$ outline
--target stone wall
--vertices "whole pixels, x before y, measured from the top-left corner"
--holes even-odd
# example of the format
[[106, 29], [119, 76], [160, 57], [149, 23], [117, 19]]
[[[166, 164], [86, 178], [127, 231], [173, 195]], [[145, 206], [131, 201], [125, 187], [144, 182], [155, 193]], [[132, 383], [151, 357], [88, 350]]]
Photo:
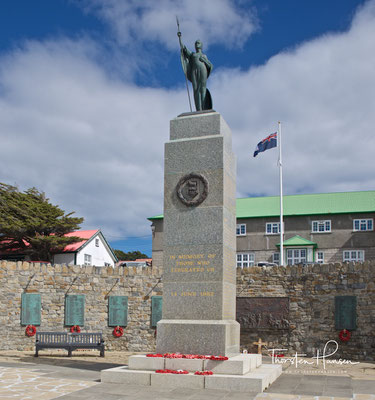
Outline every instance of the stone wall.
[[[0, 350], [34, 350], [34, 338], [25, 337], [25, 326], [20, 325], [21, 297], [22, 292], [41, 293], [42, 309], [40, 331], [68, 331], [69, 327], [64, 327], [64, 299], [66, 294], [85, 294], [85, 325], [81, 331], [103, 331], [107, 350], [142, 351], [155, 351], [155, 329], [151, 328], [150, 318], [151, 310], [151, 295], [162, 295], [161, 268], [107, 267], [88, 267], [36, 264], [24, 262], [11, 262], [1, 261], [0, 266], [0, 331], [1, 335]], [[252, 267], [237, 271], [237, 297], [289, 297], [289, 329], [241, 329], [241, 348], [256, 351], [252, 343], [260, 338], [268, 343], [268, 348], [287, 348], [289, 353], [305, 353], [310, 356], [315, 355], [317, 350], [322, 350], [328, 340], [333, 339], [339, 342], [338, 356], [348, 359], [375, 360], [375, 262], [366, 262], [362, 264], [328, 264], [307, 266], [267, 267]], [[350, 342], [342, 343], [338, 338], [334, 317], [335, 303], [333, 298], [338, 295], [352, 295], [357, 297], [357, 330], [353, 331]], [[128, 325], [122, 338], [114, 338], [112, 334], [113, 328], [108, 327], [108, 295], [121, 295], [128, 296]]]
[[[85, 324], [81, 332], [103, 332], [107, 350], [148, 351], [155, 347], [155, 329], [151, 328], [150, 318], [151, 312], [151, 295], [162, 295], [159, 279], [162, 272], [156, 268], [143, 269], [139, 267], [105, 267], [52, 265], [22, 262], [12, 262], [0, 261], [0, 324], [1, 340], [0, 349], [7, 350], [29, 350], [34, 349], [35, 338], [25, 337], [25, 326], [20, 325], [21, 301], [21, 295], [25, 290], [29, 293], [40, 293], [42, 301], [41, 324], [37, 329], [41, 331], [69, 331], [69, 327], [64, 327], [64, 300], [66, 294], [85, 294]], [[113, 327], [108, 327], [108, 295], [119, 295], [128, 296], [128, 325], [122, 338], [116, 338], [112, 335]]]
[[[293, 266], [265, 268], [259, 267], [251, 267], [237, 272], [237, 296], [246, 297], [289, 297], [289, 313], [290, 329], [241, 329], [241, 342], [242, 348], [255, 349], [252, 343], [260, 338], [268, 343], [268, 348], [282, 348], [289, 349], [287, 353], [292, 354], [296, 352], [314, 356], [317, 350], [322, 351], [326, 342], [330, 340], [336, 340], [339, 344], [339, 349], [335, 356], [353, 360], [361, 359], [375, 360], [375, 262], [335, 264], [320, 264], [305, 266]], [[357, 296], [357, 329], [351, 332], [351, 340], [345, 343], [341, 342], [338, 336], [339, 330], [335, 330], [335, 296]]]

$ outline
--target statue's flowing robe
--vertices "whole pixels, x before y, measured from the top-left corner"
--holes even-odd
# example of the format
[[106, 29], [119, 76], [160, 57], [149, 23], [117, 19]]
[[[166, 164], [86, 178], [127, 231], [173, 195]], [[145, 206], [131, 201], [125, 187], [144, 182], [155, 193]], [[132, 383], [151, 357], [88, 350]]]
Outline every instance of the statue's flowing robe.
[[[181, 50], [181, 63], [185, 74], [188, 80], [193, 83], [194, 77], [193, 78], [194, 70], [191, 58], [193, 57], [195, 53], [185, 54], [183, 47]], [[211, 95], [208, 89], [206, 87], [206, 93], [204, 101], [204, 104], [202, 104], [202, 108], [203, 110], [207, 110], [212, 109], [212, 100]], [[209, 66], [202, 62], [207, 72], [207, 76], [206, 79], [208, 78], [211, 72], [212, 68], [212, 67]], [[201, 56], [205, 57], [208, 61], [207, 57], [202, 52]]]

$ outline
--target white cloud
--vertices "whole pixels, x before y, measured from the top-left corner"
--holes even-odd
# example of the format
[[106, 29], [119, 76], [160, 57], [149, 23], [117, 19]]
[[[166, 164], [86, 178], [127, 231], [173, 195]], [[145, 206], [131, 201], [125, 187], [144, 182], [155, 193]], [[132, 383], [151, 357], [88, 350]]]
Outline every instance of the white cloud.
[[1, 95], [0, 119], [1, 151], [0, 167], [2, 172], [1, 181], [18, 184], [23, 189], [34, 185], [45, 192], [50, 198], [68, 211], [76, 210], [78, 215], [86, 217], [86, 227], [103, 227], [109, 234], [134, 236], [148, 234], [146, 217], [159, 212], [162, 201], [162, 161], [163, 142], [167, 141], [169, 120], [179, 111], [177, 105], [183, 102], [183, 93], [148, 88], [140, 89], [133, 85], [112, 81], [82, 51], [81, 44], [74, 45], [70, 42], [41, 44], [31, 43], [24, 49], [2, 60], [0, 69]]
[[141, 2], [137, 0], [88, 0], [82, 3], [86, 5], [86, 10], [94, 12], [107, 22], [112, 29], [119, 43], [136, 48], [142, 45], [142, 41], [158, 41], [172, 51], [178, 48], [176, 16], [179, 16], [183, 38], [186, 43], [194, 43], [198, 37], [203, 41], [206, 48], [209, 44], [220, 43], [229, 48], [234, 47], [241, 47], [255, 30], [257, 25], [256, 17], [249, 9], [241, 8], [239, 3], [232, 0], [177, 0], [145, 0]]
[[[83, 39], [79, 42], [63, 41], [40, 43], [33, 42], [0, 60], [0, 181], [18, 185], [23, 189], [33, 186], [45, 191], [48, 197], [67, 211], [75, 210], [78, 216], [86, 217], [86, 228], [102, 228], [106, 235], [123, 236], [137, 236], [151, 234], [147, 217], [163, 211], [163, 147], [168, 138], [169, 120], [188, 108], [184, 87], [173, 90], [138, 87], [130, 82], [116, 80], [95, 61], [98, 50], [91, 40]], [[356, 16], [349, 32], [320, 37], [291, 51], [276, 55], [264, 65], [245, 71], [215, 69], [209, 83], [215, 106], [232, 128], [235, 150], [238, 160], [238, 192], [241, 197], [250, 194], [278, 194], [277, 150], [272, 150], [253, 158], [252, 153], [258, 141], [276, 129], [278, 118], [283, 122], [284, 180], [286, 193], [362, 190], [374, 188], [373, 166], [375, 113], [375, 54], [372, 47], [375, 34], [375, 2], [371, 1]]]
[[375, 2], [371, 1], [356, 16], [349, 32], [323, 36], [313, 41], [305, 43], [292, 51], [279, 54], [270, 59], [267, 64], [242, 73], [235, 73], [230, 70], [217, 72], [211, 83], [213, 93], [216, 98], [216, 107], [226, 118], [233, 129], [235, 148], [238, 159], [238, 192], [241, 197], [250, 193], [263, 194], [278, 194], [277, 150], [267, 151], [254, 159], [251, 154], [258, 141], [277, 129], [277, 121], [282, 120], [283, 134], [284, 184], [286, 193], [293, 194], [301, 192], [360, 190], [374, 189], [375, 181], [372, 171], [375, 146], [372, 139], [375, 120], [375, 82], [373, 78], [375, 70], [375, 54], [373, 50], [373, 39], [375, 35]]

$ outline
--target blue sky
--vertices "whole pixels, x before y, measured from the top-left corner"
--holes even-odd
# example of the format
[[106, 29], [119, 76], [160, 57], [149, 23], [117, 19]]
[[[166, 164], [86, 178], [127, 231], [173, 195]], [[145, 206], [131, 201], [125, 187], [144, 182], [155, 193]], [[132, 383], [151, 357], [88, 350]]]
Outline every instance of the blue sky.
[[[357, 8], [366, 2], [362, 0], [259, 0], [247, 0], [236, 3], [242, 4], [241, 9], [251, 12], [256, 24], [255, 31], [239, 48], [225, 48], [222, 43], [213, 44], [210, 50], [210, 57], [213, 63], [219, 67], [247, 69], [252, 66], [265, 63], [268, 59], [279, 52], [329, 32], [345, 32], [349, 27]], [[27, 0], [5, 0], [1, 3], [0, 28], [0, 47], [3, 52], [16, 48], [26, 40], [42, 40], [66, 37], [74, 39], [84, 35], [92, 38], [106, 48], [116, 45], [110, 26], [101, 19], [95, 13], [79, 5], [91, 3], [89, 1], [69, 0], [36, 0], [31, 2]], [[178, 58], [173, 52], [165, 52], [159, 44], [150, 40], [143, 43], [152, 52], [160, 52], [164, 61], [156, 60], [151, 67], [139, 72], [134, 81], [139, 85], [150, 86], [174, 87], [181, 82], [181, 71]], [[184, 24], [184, 15], [180, 14], [182, 32], [190, 28]], [[171, 36], [169, 40], [177, 42], [177, 37]], [[215, 0], [207, 1], [214, 6]], [[126, 46], [121, 46], [123, 51], [126, 52]]]
[[0, 181], [18, 185], [21, 190], [35, 185], [64, 209], [85, 217], [84, 229], [101, 228], [112, 246], [126, 251], [139, 250], [151, 255], [151, 231], [147, 217], [161, 213], [163, 205], [163, 147], [168, 138], [169, 120], [188, 109], [184, 79], [179, 60], [175, 15], [179, 16], [184, 43], [190, 48], [198, 37], [204, 42], [204, 51], [215, 66], [208, 85], [213, 96], [214, 108], [221, 113], [231, 127], [238, 164], [237, 193], [239, 197], [277, 194], [276, 150], [252, 159], [251, 155], [257, 142], [277, 127], [277, 121], [282, 119], [284, 138], [284, 190], [287, 194], [374, 189], [372, 131], [374, 124], [374, 73], [375, 1], [343, 0], [176, 0], [80, 0], [2, 0], [0, 7]]

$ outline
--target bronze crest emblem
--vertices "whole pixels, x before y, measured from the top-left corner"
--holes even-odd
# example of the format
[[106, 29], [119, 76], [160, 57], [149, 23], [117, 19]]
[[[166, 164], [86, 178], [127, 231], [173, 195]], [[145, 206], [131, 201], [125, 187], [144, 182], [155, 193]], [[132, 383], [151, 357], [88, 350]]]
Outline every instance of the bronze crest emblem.
[[191, 173], [186, 175], [180, 179], [176, 187], [177, 195], [180, 201], [187, 206], [197, 206], [203, 202], [206, 198], [208, 194], [208, 182], [206, 178], [202, 175], [197, 173]]

